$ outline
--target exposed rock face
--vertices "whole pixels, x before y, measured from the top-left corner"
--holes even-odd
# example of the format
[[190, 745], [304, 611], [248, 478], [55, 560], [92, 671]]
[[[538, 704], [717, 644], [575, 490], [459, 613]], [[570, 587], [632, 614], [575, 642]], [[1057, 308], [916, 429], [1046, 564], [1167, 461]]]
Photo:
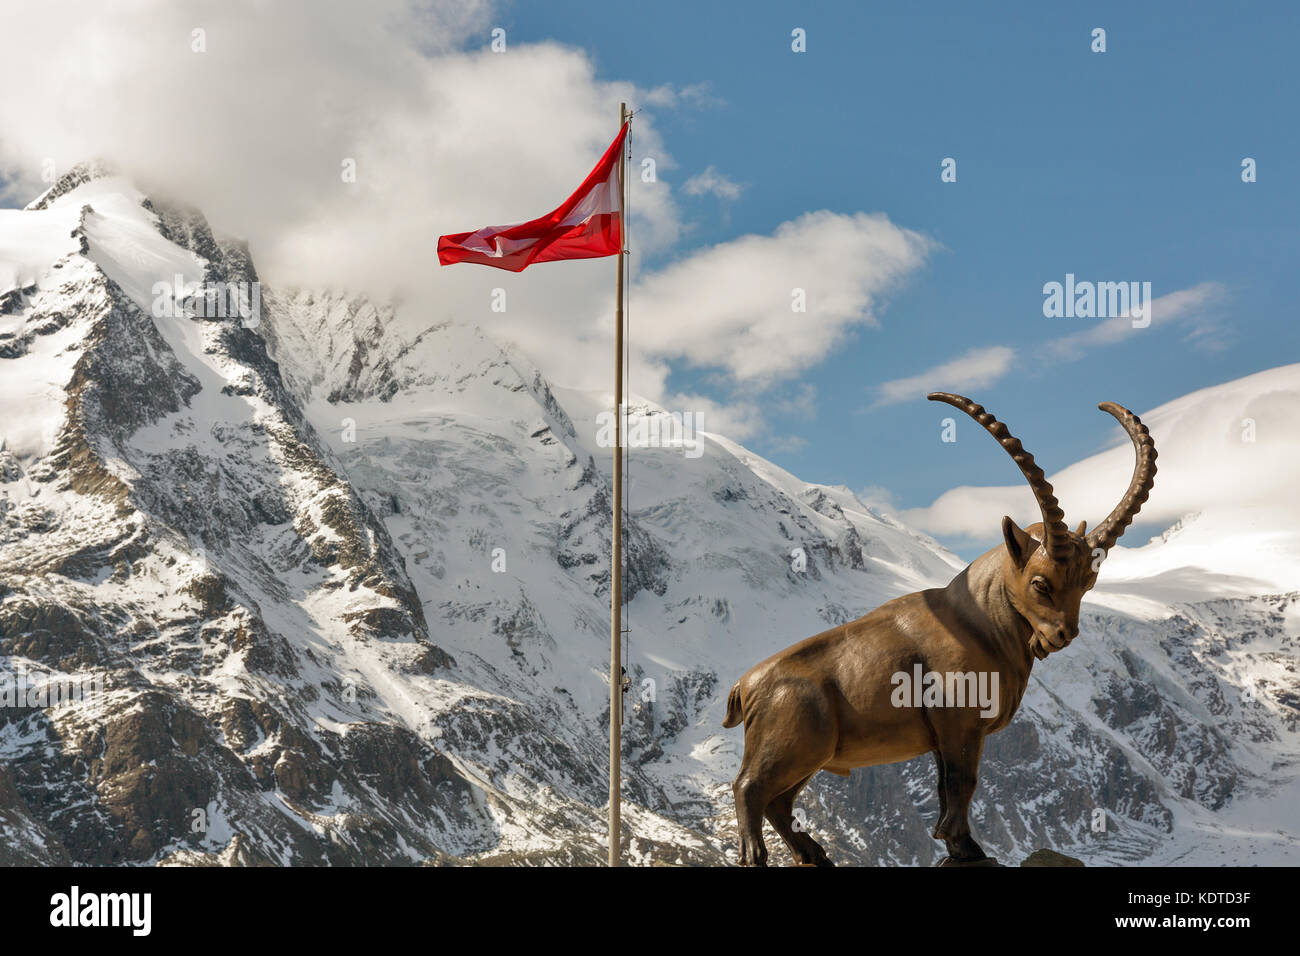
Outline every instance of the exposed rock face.
[[[25, 294], [8, 361], [18, 363], [62, 347], [67, 373], [61, 421], [31, 468], [6, 467], [25, 488], [21, 501], [5, 508], [0, 653], [47, 681], [94, 676], [103, 689], [54, 708], [0, 708], [8, 761], [0, 796], [17, 832], [39, 833], [44, 856], [87, 864], [186, 858], [229, 851], [234, 833], [243, 833], [254, 854], [276, 862], [413, 862], [438, 849], [429, 815], [458, 820], [464, 833], [488, 824], [443, 755], [406, 730], [364, 713], [366, 686], [337, 665], [353, 646], [380, 645], [375, 655], [429, 675], [451, 662], [430, 640], [421, 606], [385, 528], [335, 469], [283, 384], [259, 334], [237, 322], [153, 317], [124, 290], [120, 247], [112, 246], [111, 223], [88, 205], [80, 212], [81, 242]], [[203, 281], [257, 281], [243, 250], [217, 244], [199, 213], [149, 203], [180, 269], [203, 261]], [[96, 178], [80, 168], [59, 183], [33, 212]]]
[[[611, 458], [596, 436], [605, 397], [555, 388], [521, 356], [477, 329], [443, 322], [424, 329], [394, 309], [327, 292], [261, 290], [260, 323], [160, 313], [154, 282], [261, 283], [246, 246], [216, 238], [198, 210], [145, 197], [101, 167], [79, 168], [0, 229], [20, 228], [25, 217], [56, 217], [68, 240], [29, 282], [0, 291], [0, 375], [31, 385], [0, 435], [0, 863], [591, 865], [604, 860]], [[633, 863], [720, 864], [735, 856], [730, 784], [739, 760], [742, 734], [719, 727], [728, 688], [745, 668], [798, 638], [861, 615], [893, 595], [946, 581], [960, 564], [930, 540], [866, 509], [847, 489], [806, 484], [720, 436], [704, 435], [699, 459], [668, 447], [633, 451], [627, 549], [628, 626], [624, 839]], [[1008, 860], [1048, 844], [1095, 862], [1176, 858], [1189, 820], [1206, 829], [1240, 803], [1294, 779], [1298, 725], [1296, 594], [1203, 602], [1156, 621], [1091, 610], [1073, 647], [1040, 665], [1016, 722], [988, 742], [972, 822], [989, 853]], [[929, 865], [939, 859], [932, 759], [815, 779], [799, 807], [837, 863]], [[665, 416], [665, 410], [634, 401], [632, 415]]]

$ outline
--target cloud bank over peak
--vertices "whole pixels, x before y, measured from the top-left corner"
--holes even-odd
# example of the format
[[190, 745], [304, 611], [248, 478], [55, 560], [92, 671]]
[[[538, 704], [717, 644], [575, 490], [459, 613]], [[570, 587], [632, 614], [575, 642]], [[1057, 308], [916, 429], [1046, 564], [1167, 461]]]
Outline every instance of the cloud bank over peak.
[[[397, 301], [400, 320], [411, 332], [446, 320], [473, 323], [524, 350], [558, 385], [608, 388], [614, 269], [604, 260], [539, 266], [521, 275], [468, 266], [438, 268], [435, 245], [440, 234], [520, 221], [545, 213], [570, 194], [614, 136], [619, 101], [644, 107], [632, 128], [632, 169], [651, 156], [661, 176], [651, 184], [631, 175], [633, 388], [653, 401], [674, 397], [666, 382], [676, 366], [720, 371], [711, 412], [753, 434], [763, 428], [753, 402], [762, 389], [816, 365], [854, 328], [875, 324], [883, 295], [923, 264], [930, 241], [879, 216], [813, 210], [762, 235], [748, 235], [684, 255], [677, 244], [690, 225], [677, 201], [678, 191], [739, 198], [741, 188], [717, 172], [674, 187], [674, 161], [655, 123], [655, 111], [726, 108], [702, 77], [644, 88], [600, 77], [588, 52], [551, 42], [523, 43], [508, 35], [504, 52], [492, 52], [495, 7], [487, 2], [377, 0], [363, 8], [336, 0], [265, 5], [243, 0], [186, 4], [141, 0], [125, 7], [86, 0], [53, 0], [6, 11], [6, 33], [25, 38], [0, 59], [0, 83], [23, 94], [0, 99], [0, 170], [10, 202], [24, 203], [44, 190], [50, 165], [58, 175], [86, 158], [103, 158], [155, 195], [177, 197], [203, 208], [217, 232], [248, 238], [266, 283], [283, 287], [325, 287]], [[796, 288], [804, 291], [806, 310], [792, 307]]]

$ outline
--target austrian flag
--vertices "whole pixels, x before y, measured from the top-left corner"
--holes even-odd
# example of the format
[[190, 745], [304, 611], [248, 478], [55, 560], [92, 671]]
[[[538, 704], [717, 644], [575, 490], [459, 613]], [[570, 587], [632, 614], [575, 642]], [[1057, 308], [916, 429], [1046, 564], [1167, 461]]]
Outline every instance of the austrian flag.
[[530, 221], [513, 225], [481, 228], [475, 231], [441, 236], [437, 247], [441, 265], [464, 262], [475, 263], [518, 272], [537, 262], [604, 257], [618, 254], [622, 245], [622, 199], [619, 178], [619, 160], [628, 131], [626, 121], [616, 138], [579, 188], [561, 205], [549, 214]]

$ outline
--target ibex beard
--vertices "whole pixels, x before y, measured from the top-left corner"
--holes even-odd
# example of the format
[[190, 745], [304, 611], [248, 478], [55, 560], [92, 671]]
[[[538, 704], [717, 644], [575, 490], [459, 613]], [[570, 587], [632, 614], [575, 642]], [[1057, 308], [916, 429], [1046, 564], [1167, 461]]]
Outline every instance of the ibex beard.
[[[723, 727], [745, 724], [744, 756], [734, 787], [741, 865], [767, 865], [762, 822], [769, 821], [800, 865], [832, 866], [823, 849], [804, 828], [793, 827], [793, 803], [819, 769], [847, 777], [853, 768], [898, 762], [933, 752], [938, 770], [939, 817], [933, 836], [947, 844], [947, 863], [974, 863], [987, 858], [971, 833], [967, 811], [976, 788], [984, 737], [1008, 726], [1025, 692], [1033, 663], [1067, 647], [1077, 635], [1081, 599], [1095, 585], [1099, 564], [1137, 514], [1154, 484], [1156, 451], [1147, 428], [1129, 410], [1110, 402], [1098, 406], [1119, 420], [1135, 446], [1137, 460], [1130, 486], [1111, 514], [1090, 534], [1084, 522], [1072, 533], [1044, 473], [1003, 424], [970, 399], [947, 393], [931, 393], [928, 398], [958, 407], [991, 433], [1014, 459], [1034, 492], [1043, 520], [1024, 529], [1007, 517], [1002, 518], [1003, 543], [980, 556], [945, 586], [899, 597], [858, 619], [809, 638], [766, 659], [745, 673], [730, 690]], [[994, 706], [895, 706], [893, 675], [915, 670], [948, 674], [973, 672], [998, 675]]]

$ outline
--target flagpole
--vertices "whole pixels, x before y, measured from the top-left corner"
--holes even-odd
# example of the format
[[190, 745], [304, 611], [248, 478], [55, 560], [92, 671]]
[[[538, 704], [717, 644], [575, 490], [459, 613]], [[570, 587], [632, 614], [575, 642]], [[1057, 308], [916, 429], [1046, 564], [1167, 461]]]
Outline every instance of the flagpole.
[[[616, 263], [617, 279], [615, 314], [615, 408], [616, 422], [613, 471], [611, 583], [610, 699], [608, 854], [608, 866], [615, 867], [621, 864], [621, 759], [622, 669], [620, 647], [622, 624], [622, 512], [623, 490], [623, 363], [624, 349], [623, 332], [624, 264], [626, 241], [626, 211], [623, 207], [626, 147], [619, 150], [618, 179], [620, 191], [620, 249]], [[626, 122], [626, 103], [619, 103], [619, 131]]]

